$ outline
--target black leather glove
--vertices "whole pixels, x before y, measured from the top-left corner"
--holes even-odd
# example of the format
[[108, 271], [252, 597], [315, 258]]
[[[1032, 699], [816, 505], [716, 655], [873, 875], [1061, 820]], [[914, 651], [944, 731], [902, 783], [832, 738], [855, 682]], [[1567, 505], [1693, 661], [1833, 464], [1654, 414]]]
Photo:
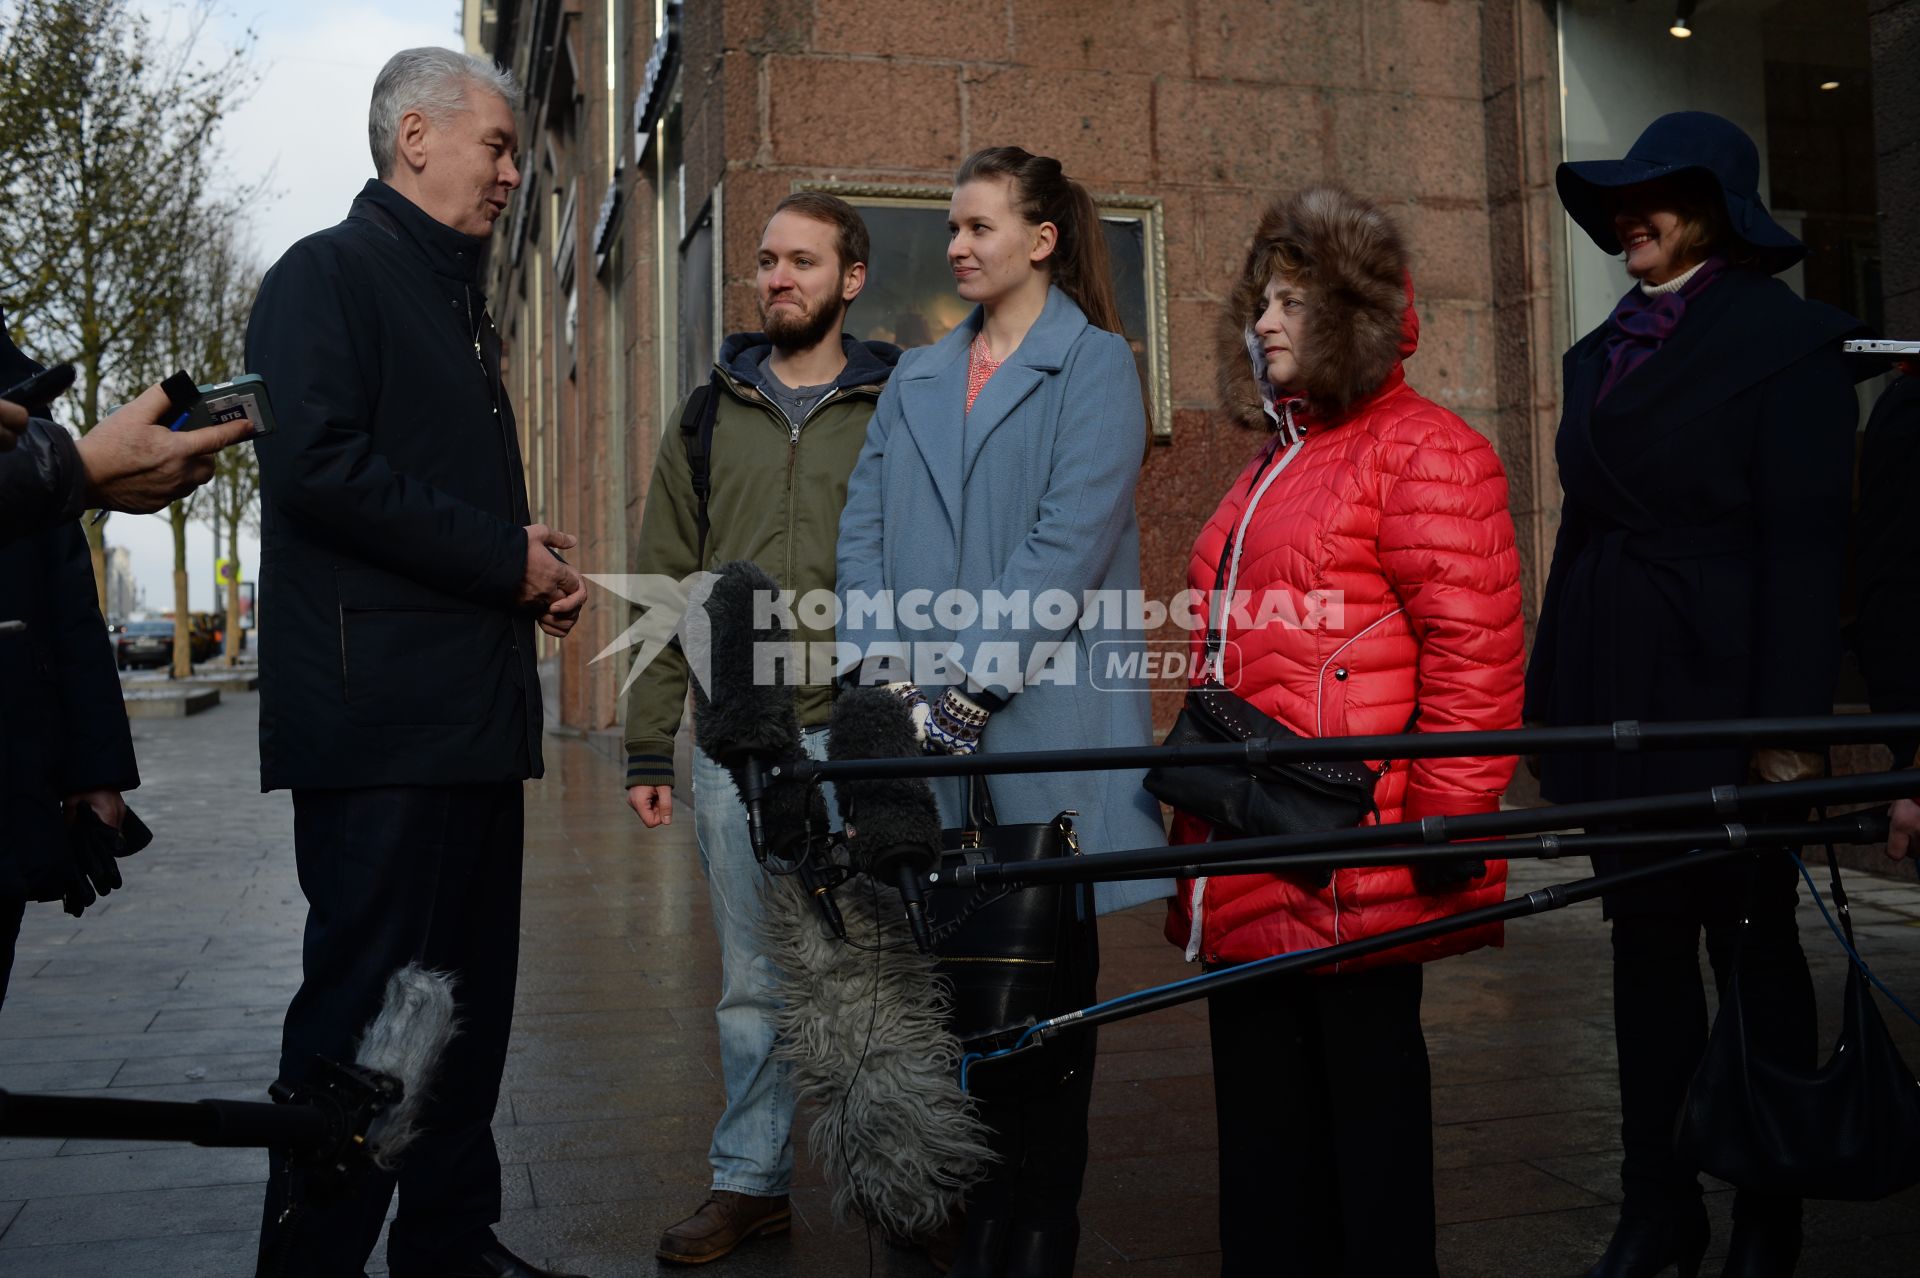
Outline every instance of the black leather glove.
[[1414, 863], [1411, 867], [1416, 889], [1424, 895], [1440, 895], [1459, 891], [1485, 875], [1487, 870], [1484, 859], [1427, 861]]
[[127, 811], [121, 828], [117, 830], [103, 822], [90, 806], [83, 804], [76, 808], [68, 830], [69, 855], [66, 890], [62, 898], [64, 911], [77, 918], [98, 899], [123, 886], [116, 859], [139, 852], [151, 842], [151, 832], [131, 810]]

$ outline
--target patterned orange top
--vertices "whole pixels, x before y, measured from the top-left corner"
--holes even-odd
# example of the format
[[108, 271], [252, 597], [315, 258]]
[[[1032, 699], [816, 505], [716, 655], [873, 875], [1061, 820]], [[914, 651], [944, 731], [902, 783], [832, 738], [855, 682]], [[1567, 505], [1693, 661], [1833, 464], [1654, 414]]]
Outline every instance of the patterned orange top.
[[1003, 361], [994, 359], [983, 329], [970, 346], [969, 355], [968, 388], [966, 410], [969, 414], [979, 393]]

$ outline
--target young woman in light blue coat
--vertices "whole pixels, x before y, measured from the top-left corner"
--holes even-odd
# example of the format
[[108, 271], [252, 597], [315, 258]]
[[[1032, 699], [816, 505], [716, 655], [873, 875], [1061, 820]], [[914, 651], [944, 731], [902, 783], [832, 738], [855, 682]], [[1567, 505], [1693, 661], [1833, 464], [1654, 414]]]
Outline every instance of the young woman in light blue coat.
[[[842, 639], [867, 654], [862, 680], [888, 684], [909, 702], [931, 753], [1011, 752], [1151, 744], [1152, 728], [1141, 628], [1129, 625], [1126, 603], [1140, 600], [1140, 553], [1134, 498], [1148, 427], [1135, 359], [1121, 335], [1097, 210], [1084, 188], [1063, 175], [1058, 161], [1006, 146], [976, 153], [961, 165], [950, 209], [948, 256], [961, 297], [978, 305], [967, 320], [939, 343], [905, 353], [880, 400], [850, 483], [837, 546]], [[1094, 1035], [1085, 1031], [1061, 1041], [1082, 1056], [1060, 1092], [1029, 1104], [983, 1106], [1002, 1158], [988, 1182], [968, 1196], [968, 1226], [954, 1278], [1022, 1278], [1071, 1273], [1078, 1235], [1076, 1210], [1084, 1172]], [[1162, 844], [1159, 806], [1141, 787], [1141, 771], [995, 776], [989, 786], [995, 818], [1003, 823], [1045, 822], [1071, 808], [1084, 854]], [[1171, 882], [1099, 884], [1096, 911], [1103, 913], [1171, 895]], [[966, 785], [952, 779], [934, 784], [945, 825], [963, 825]]]

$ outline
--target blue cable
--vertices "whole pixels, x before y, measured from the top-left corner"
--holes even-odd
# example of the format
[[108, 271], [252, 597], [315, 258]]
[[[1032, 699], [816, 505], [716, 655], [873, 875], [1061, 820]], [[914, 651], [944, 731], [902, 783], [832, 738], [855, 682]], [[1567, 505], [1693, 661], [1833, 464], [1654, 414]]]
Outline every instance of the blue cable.
[[1833, 919], [1808, 868], [1797, 853], [1790, 853], [1808, 886], [1813, 898], [1829, 928], [1858, 968], [1874, 987], [1895, 1007], [1910, 1020], [1920, 1025], [1920, 1019], [1885, 986], [1873, 972]]

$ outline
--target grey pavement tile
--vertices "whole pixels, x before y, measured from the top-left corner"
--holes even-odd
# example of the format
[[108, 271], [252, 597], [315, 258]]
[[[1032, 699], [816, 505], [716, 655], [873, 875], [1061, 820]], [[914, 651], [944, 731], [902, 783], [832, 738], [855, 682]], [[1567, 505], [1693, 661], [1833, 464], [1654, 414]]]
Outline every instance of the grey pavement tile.
[[495, 1138], [503, 1161], [536, 1164], [574, 1160], [592, 1160], [614, 1156], [644, 1157], [665, 1149], [689, 1150], [703, 1154], [709, 1143], [712, 1127], [721, 1112], [718, 1102], [711, 1100], [694, 1111], [662, 1114], [650, 1117], [606, 1118], [528, 1125], [495, 1126]]
[[255, 1270], [256, 1230], [188, 1234], [162, 1239], [141, 1238], [91, 1244], [81, 1248], [57, 1246], [0, 1250], [0, 1278], [125, 1278], [129, 1275], [191, 1275], [195, 1278], [249, 1278]]
[[1562, 1276], [1580, 1274], [1602, 1254], [1616, 1222], [1616, 1208], [1609, 1206], [1579, 1208], [1546, 1214], [1508, 1217], [1444, 1225], [1437, 1230], [1437, 1249], [1441, 1272], [1448, 1278], [1512, 1278], [1516, 1275]]
[[[13, 1039], [0, 1044], [0, 1070], [15, 1062], [23, 1063], [146, 1055], [227, 1054], [262, 1050], [262, 1032], [257, 1029], [227, 1029], [199, 1031], [159, 1032], [142, 1035], [74, 1035]], [[268, 1032], [266, 1038], [277, 1044], [277, 1034]]]
[[705, 1064], [681, 1058], [668, 1058], [660, 1063], [671, 1068], [647, 1070], [652, 1080], [647, 1084], [588, 1090], [513, 1090], [509, 1095], [516, 1124], [525, 1125], [593, 1119], [607, 1119], [678, 1112], [689, 1106], [717, 1115], [725, 1094], [709, 1079], [704, 1086], [686, 1086], [689, 1080], [708, 1077]]
[[117, 1057], [95, 1060], [24, 1062], [7, 1061], [0, 1053], [0, 1087], [16, 1092], [44, 1092], [107, 1087], [124, 1064], [124, 1058]]
[[[1132, 1261], [1210, 1253], [1219, 1250], [1218, 1211], [1211, 1175], [1201, 1184], [1182, 1183], [1141, 1198], [1109, 1198], [1096, 1205], [1082, 1206], [1083, 1226], [1125, 1260]], [[1090, 1248], [1081, 1247], [1083, 1262]]]
[[1610, 1108], [1452, 1124], [1434, 1128], [1435, 1168], [1461, 1167], [1487, 1162], [1531, 1161], [1618, 1148], [1618, 1111]]
[[236, 1184], [177, 1189], [138, 1190], [56, 1197], [37, 1197], [27, 1204], [0, 1239], [0, 1249], [43, 1247], [229, 1231], [234, 1223], [260, 1211], [262, 1190], [259, 1184]]
[[262, 1087], [277, 1077], [279, 1053], [275, 1050], [257, 1052], [171, 1056], [151, 1056], [126, 1060], [108, 1081], [115, 1087], [161, 1085], [180, 1082], [259, 1083]]
[[0, 1245], [4, 1245], [3, 1239], [5, 1234], [17, 1216], [20, 1210], [25, 1204], [21, 1200], [11, 1202], [0, 1202]]
[[35, 1159], [56, 1156], [66, 1138], [44, 1138], [0, 1137], [0, 1161], [19, 1159]]
[[1621, 1155], [1617, 1148], [1584, 1153], [1530, 1159], [1531, 1165], [1605, 1201], [1617, 1203], [1622, 1197], [1619, 1178]]
[[1549, 1213], [1606, 1204], [1607, 1200], [1526, 1163], [1483, 1163], [1435, 1171], [1436, 1219], [1442, 1225], [1471, 1221]]
[[98, 1006], [63, 998], [37, 998], [23, 1001], [18, 1015], [0, 1017], [0, 1044], [10, 1040], [80, 1035], [139, 1034], [150, 1026], [155, 1016], [153, 1008], [134, 1005]]
[[263, 1151], [242, 1149], [206, 1149], [178, 1145], [161, 1148], [95, 1154], [0, 1160], [0, 1200], [78, 1195], [94, 1195], [163, 1186], [176, 1187], [252, 1183], [264, 1180], [266, 1163]]
[[605, 1158], [572, 1158], [562, 1161], [528, 1163], [534, 1201], [543, 1207], [602, 1202], [632, 1202], [643, 1199], [671, 1199], [685, 1213], [698, 1203], [711, 1178], [706, 1155], [707, 1142], [703, 1137], [694, 1148], [660, 1149]]
[[187, 1008], [164, 1007], [155, 1014], [148, 1028], [153, 1032], [175, 1032], [193, 1030], [243, 1028], [262, 1032], [277, 1037], [280, 1032], [287, 1004], [283, 1001], [264, 1006], [239, 1006]]
[[1493, 1082], [1456, 1084], [1433, 1087], [1433, 1111], [1436, 1124], [1479, 1121], [1607, 1107], [1618, 1103], [1617, 1072], [1611, 1068], [1602, 1071], [1544, 1077], [1526, 1077]]

